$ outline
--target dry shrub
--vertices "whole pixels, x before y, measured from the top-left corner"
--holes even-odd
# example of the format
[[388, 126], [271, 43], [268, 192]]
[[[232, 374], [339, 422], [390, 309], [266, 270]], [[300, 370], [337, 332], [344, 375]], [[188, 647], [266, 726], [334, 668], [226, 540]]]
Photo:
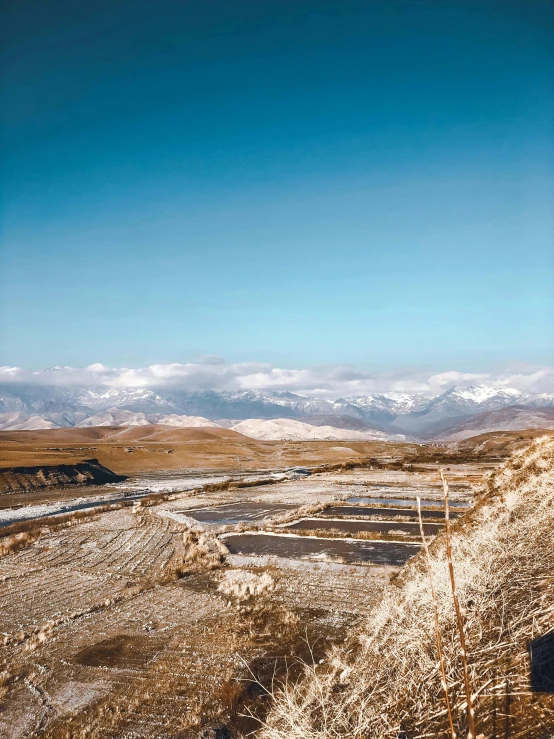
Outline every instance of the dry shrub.
[[0, 700], [4, 697], [8, 691], [9, 686], [13, 679], [13, 678], [7, 670], [0, 670]]
[[243, 601], [260, 595], [273, 589], [275, 585], [273, 577], [266, 572], [259, 574], [245, 570], [235, 569], [237, 570], [227, 570], [224, 574], [219, 586], [218, 590], [228, 597], [233, 598], [239, 601]]
[[151, 507], [160, 503], [168, 501], [171, 496], [167, 493], [153, 493], [140, 499], [139, 506], [143, 508]]
[[227, 711], [231, 713], [235, 713], [241, 702], [244, 692], [244, 687], [240, 681], [231, 678], [224, 681], [220, 688], [219, 697], [223, 710]]
[[33, 531], [31, 532], [24, 532], [13, 534], [0, 541], [0, 557], [17, 552], [35, 542], [40, 537], [40, 531]]
[[396, 471], [400, 470], [407, 471], [413, 471], [413, 467], [401, 459], [380, 459], [372, 457], [365, 457], [361, 459], [351, 460], [347, 460], [343, 462], [331, 464], [324, 464], [317, 467], [312, 471], [317, 473], [339, 471], [349, 471], [362, 468], [373, 470], [379, 470]]
[[181, 563], [177, 565], [175, 571], [178, 578], [199, 570], [212, 570], [220, 567], [223, 563], [228, 552], [227, 548], [214, 533], [193, 529], [189, 529], [184, 532], [182, 536], [184, 551]]
[[319, 514], [323, 513], [331, 504], [329, 501], [324, 503], [318, 503], [308, 504], [295, 509], [292, 511], [285, 511], [282, 513], [272, 517], [272, 525], [278, 525]]
[[329, 538], [344, 538], [348, 535], [338, 529], [305, 529], [279, 528], [276, 532], [281, 533], [286, 532], [298, 536]]
[[206, 492], [208, 493], [224, 491], [228, 490], [232, 486], [232, 481], [228, 480], [226, 480], [216, 483], [208, 483], [202, 486], [194, 491], [192, 492]]
[[216, 483], [208, 483], [202, 486], [194, 492], [212, 493], [237, 489], [249, 488], [276, 484], [282, 482], [284, 478], [263, 478], [246, 481], [247, 480], [226, 480]]
[[[396, 541], [400, 538], [408, 542], [414, 542], [416, 535], [408, 533], [404, 531], [391, 529], [389, 532], [385, 533], [381, 532], [363, 531], [359, 531], [352, 534], [353, 538], [365, 540]], [[432, 535], [428, 535], [428, 538], [432, 538]]]
[[[538, 440], [524, 453], [518, 453], [501, 469], [493, 473], [481, 493], [476, 507], [452, 526], [452, 551], [459, 600], [464, 614], [471, 689], [476, 715], [477, 732], [486, 737], [495, 735], [534, 739], [554, 735], [554, 695], [531, 691], [529, 641], [554, 631], [554, 579], [551, 572], [554, 559], [554, 441]], [[298, 685], [284, 685], [259, 736], [264, 739], [409, 739], [420, 737], [448, 737], [450, 733], [439, 666], [434, 625], [434, 606], [423, 554], [414, 558], [384, 593], [384, 597], [361, 631], [330, 656], [329, 668], [307, 667], [305, 679]], [[467, 734], [466, 704], [460, 646], [450, 584], [444, 534], [429, 545], [446, 673], [458, 737]]]
[[58, 624], [58, 622], [52, 620], [44, 624], [25, 641], [25, 651], [34, 651], [39, 647], [46, 642]]
[[239, 481], [234, 484], [230, 487], [239, 489], [246, 488], [264, 486], [271, 485], [283, 482], [283, 478], [265, 478], [261, 479], [257, 479], [248, 481]]

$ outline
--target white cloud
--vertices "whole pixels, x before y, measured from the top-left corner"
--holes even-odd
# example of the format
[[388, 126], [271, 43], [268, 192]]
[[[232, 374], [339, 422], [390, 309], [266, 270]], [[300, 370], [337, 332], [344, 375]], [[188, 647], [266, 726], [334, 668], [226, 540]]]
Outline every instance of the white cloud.
[[177, 387], [190, 390], [211, 389], [233, 391], [255, 390], [286, 391], [306, 395], [331, 398], [356, 396], [362, 394], [395, 392], [437, 395], [456, 385], [477, 385], [511, 387], [533, 393], [554, 392], [554, 367], [512, 367], [497, 373], [468, 373], [454, 370], [433, 374], [416, 371], [381, 373], [366, 372], [347, 366], [326, 366], [307, 369], [284, 369], [261, 363], [227, 363], [219, 357], [206, 357], [194, 363], [155, 364], [142, 368], [111, 368], [97, 362], [84, 368], [58, 367], [35, 371], [9, 366], [0, 367], [0, 383], [28, 383], [50, 385], [72, 385], [120, 387]]
[[[427, 381], [430, 389], [433, 393], [439, 394], [452, 387], [458, 385], [472, 386], [475, 385], [489, 384], [489, 380], [491, 379], [491, 375], [486, 373], [466, 373], [455, 371], [449, 371], [430, 376]], [[493, 381], [493, 384], [500, 384]]]

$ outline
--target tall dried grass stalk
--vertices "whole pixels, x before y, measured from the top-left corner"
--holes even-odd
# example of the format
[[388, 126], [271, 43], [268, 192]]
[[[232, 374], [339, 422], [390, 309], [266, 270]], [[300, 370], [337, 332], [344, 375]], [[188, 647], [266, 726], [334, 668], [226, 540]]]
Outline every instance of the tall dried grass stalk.
[[442, 685], [444, 692], [450, 728], [452, 739], [456, 739], [456, 732], [455, 732], [447, 680], [444, 656], [443, 654], [441, 636], [439, 622], [439, 612], [437, 599], [433, 575], [433, 570], [427, 541], [425, 537], [421, 512], [421, 499], [417, 496], [417, 505], [419, 524], [421, 537], [425, 554], [432, 598], [434, 606], [434, 614], [436, 641], [442, 677]]
[[446, 552], [450, 579], [460, 641], [462, 666], [463, 667], [464, 687], [467, 704], [468, 728], [468, 739], [475, 739], [475, 720], [469, 676], [465, 635], [463, 617], [457, 592], [452, 553], [451, 532], [451, 527], [449, 513], [449, 487], [442, 468], [440, 468], [440, 475], [443, 486], [444, 494], [445, 528]]

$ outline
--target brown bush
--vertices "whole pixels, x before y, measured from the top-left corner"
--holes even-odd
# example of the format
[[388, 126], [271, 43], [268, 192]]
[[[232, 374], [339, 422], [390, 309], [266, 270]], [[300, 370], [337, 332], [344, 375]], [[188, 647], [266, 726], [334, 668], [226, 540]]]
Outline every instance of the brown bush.
[[221, 685], [218, 695], [214, 696], [221, 702], [224, 711], [234, 713], [237, 711], [244, 696], [244, 688], [243, 684], [235, 679], [226, 679]]

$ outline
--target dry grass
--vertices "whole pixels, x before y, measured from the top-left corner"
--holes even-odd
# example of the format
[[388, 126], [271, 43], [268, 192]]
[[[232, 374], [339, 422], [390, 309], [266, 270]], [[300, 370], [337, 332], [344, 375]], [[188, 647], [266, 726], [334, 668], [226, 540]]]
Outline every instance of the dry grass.
[[[0, 468], [24, 465], [47, 465], [72, 464], [93, 456], [109, 469], [128, 475], [151, 471], [188, 469], [207, 470], [258, 470], [278, 467], [311, 466], [344, 461], [344, 453], [335, 451], [336, 442], [304, 442], [262, 441], [249, 438], [227, 429], [204, 428], [192, 429], [172, 429], [149, 426], [149, 427], [65, 429], [35, 431], [0, 432]], [[404, 455], [406, 450], [415, 449], [415, 445], [373, 441], [351, 443], [354, 456]]]
[[190, 529], [183, 532], [182, 537], [184, 548], [184, 554], [181, 563], [176, 566], [175, 571], [176, 575], [180, 577], [200, 570], [207, 571], [219, 568], [223, 563], [228, 551], [225, 546], [214, 533], [194, 529]]
[[247, 600], [260, 595], [273, 589], [275, 585], [274, 579], [269, 573], [265, 572], [260, 574], [238, 569], [236, 570], [227, 570], [224, 575], [219, 585], [218, 590], [228, 597], [235, 599], [240, 602]]
[[264, 478], [239, 481], [231, 479], [216, 483], [209, 483], [202, 486], [199, 490], [202, 492], [211, 493], [246, 488], [257, 487], [282, 483], [285, 477], [280, 478]]
[[[538, 440], [525, 452], [516, 454], [504, 467], [491, 475], [476, 507], [452, 527], [452, 552], [458, 596], [464, 619], [470, 687], [475, 709], [477, 735], [537, 739], [554, 735], [554, 695], [531, 691], [529, 642], [554, 630], [554, 444], [553, 440]], [[264, 739], [409, 739], [450, 736], [434, 627], [434, 605], [423, 553], [412, 561], [388, 589], [381, 603], [360, 632], [332, 656], [329, 668], [310, 666], [302, 684], [284, 686], [277, 693], [273, 708], [259, 736]], [[468, 735], [467, 704], [457, 622], [453, 601], [444, 534], [429, 546], [446, 675], [457, 736]]]
[[41, 530], [36, 530], [38, 531], [16, 533], [3, 538], [0, 542], [0, 557], [17, 552], [35, 542], [41, 536]]

